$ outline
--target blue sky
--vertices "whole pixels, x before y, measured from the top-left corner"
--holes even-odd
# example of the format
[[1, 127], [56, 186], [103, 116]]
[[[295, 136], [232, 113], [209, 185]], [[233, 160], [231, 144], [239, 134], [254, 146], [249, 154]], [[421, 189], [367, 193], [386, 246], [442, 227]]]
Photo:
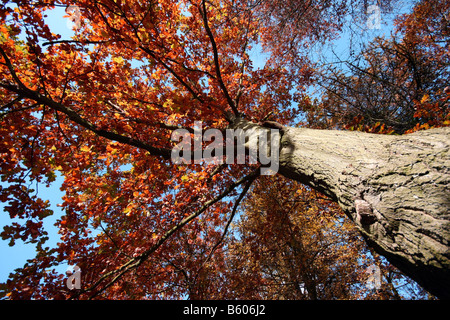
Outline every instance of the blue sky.
[[[10, 273], [15, 269], [21, 267], [25, 264], [26, 260], [35, 257], [35, 245], [31, 244], [24, 244], [21, 240], [17, 240], [15, 246], [11, 247], [8, 244], [9, 241], [4, 241], [0, 239], [0, 282], [6, 281]], [[55, 205], [62, 203], [61, 198], [64, 194], [59, 190], [63, 181], [63, 177], [58, 177], [51, 187], [47, 188], [43, 185], [39, 185], [39, 196], [44, 200], [49, 200], [51, 204], [51, 208], [54, 212], [54, 215], [44, 219], [44, 225], [45, 229], [49, 234], [50, 239], [46, 242], [45, 246], [53, 246], [59, 241], [59, 237], [57, 233], [57, 228], [53, 226], [56, 221], [62, 214], [61, 209]], [[73, 34], [69, 24], [63, 16], [66, 15], [64, 8], [58, 7], [48, 13], [46, 21], [53, 32], [61, 34], [63, 39], [69, 39]], [[3, 226], [11, 223], [9, 215], [3, 211], [4, 204], [0, 202], [0, 230], [3, 230]], [[3, 187], [6, 184], [2, 183]]]
[[[11, 247], [8, 244], [9, 241], [0, 240], [0, 282], [5, 282], [10, 273], [15, 269], [23, 266], [27, 259], [34, 258], [35, 256], [35, 244], [25, 244], [20, 240], [16, 240], [15, 246]], [[59, 240], [59, 237], [57, 233], [57, 228], [53, 225], [62, 214], [61, 210], [56, 205], [62, 202], [61, 198], [63, 194], [59, 189], [63, 181], [62, 177], [58, 177], [56, 181], [48, 189], [43, 185], [39, 185], [39, 196], [44, 200], [49, 200], [51, 204], [51, 208], [55, 214], [44, 219], [44, 228], [49, 234], [50, 239], [46, 242], [44, 246], [54, 247]], [[0, 226], [3, 230], [3, 226], [11, 223], [12, 221], [7, 213], [3, 212], [4, 203], [0, 203]], [[17, 221], [20, 223], [24, 221]]]
[[[23, 266], [27, 259], [35, 257], [35, 246], [23, 244], [19, 239], [14, 247], [9, 247], [7, 241], [0, 240], [0, 282], [6, 281], [9, 274], [15, 269]], [[49, 234], [50, 240], [44, 245], [52, 247], [59, 241], [57, 230], [53, 225], [58, 218], [63, 214], [57, 204], [62, 203], [61, 198], [63, 194], [59, 189], [63, 181], [62, 177], [58, 177], [51, 187], [47, 188], [43, 185], [39, 185], [39, 195], [42, 199], [50, 201], [52, 210], [54, 211], [54, 215], [45, 219], [44, 222], [45, 229]], [[69, 39], [73, 34], [70, 22], [62, 16], [66, 14], [64, 8], [58, 7], [48, 13], [46, 21], [53, 32], [61, 34], [62, 39]], [[255, 68], [262, 67], [267, 56], [255, 48], [252, 52]], [[337, 51], [345, 55], [348, 48], [349, 38], [344, 36], [341, 40], [337, 41], [333, 46]], [[0, 231], [7, 224], [12, 223], [8, 215], [3, 212], [3, 204], [0, 202]], [[387, 25], [382, 25], [382, 29], [376, 29], [372, 30], [370, 37], [384, 34], [388, 35], [392, 27], [392, 23]], [[383, 20], [383, 14], [381, 17], [383, 23], [388, 22]]]

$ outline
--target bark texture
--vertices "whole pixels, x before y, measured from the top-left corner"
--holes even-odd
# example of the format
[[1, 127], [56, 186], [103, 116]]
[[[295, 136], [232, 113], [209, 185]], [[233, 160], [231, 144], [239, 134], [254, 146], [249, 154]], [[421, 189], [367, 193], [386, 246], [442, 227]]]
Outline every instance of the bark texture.
[[[450, 168], [450, 128], [438, 128], [401, 136], [376, 135], [359, 132], [338, 131], [283, 127], [281, 134], [279, 162], [279, 173], [289, 178], [297, 180], [308, 185], [329, 196], [337, 202], [356, 225], [370, 246], [433, 294], [441, 298], [450, 298]], [[254, 124], [238, 118], [234, 126], [242, 128], [256, 128]]]

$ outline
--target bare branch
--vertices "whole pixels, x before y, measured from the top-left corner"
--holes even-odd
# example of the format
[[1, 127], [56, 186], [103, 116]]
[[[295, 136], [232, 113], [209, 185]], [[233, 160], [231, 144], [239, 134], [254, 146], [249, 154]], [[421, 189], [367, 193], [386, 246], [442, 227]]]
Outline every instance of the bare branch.
[[220, 69], [220, 65], [217, 46], [213, 35], [208, 22], [205, 0], [202, 0], [202, 10], [200, 7], [199, 9], [201, 16], [202, 14], [204, 26], [211, 43], [213, 49], [214, 61], [216, 72], [216, 76], [220, 87], [225, 96], [226, 100], [236, 116], [240, 114], [236, 107], [235, 103], [229, 94], [227, 89], [223, 81]]
[[224, 240], [227, 233], [230, 225], [233, 220], [238, 208], [240, 203], [247, 193], [251, 185], [257, 177], [258, 176], [254, 176], [252, 179], [248, 180], [248, 181], [235, 203], [231, 214], [226, 225], [222, 235], [218, 242], [214, 245], [207, 257], [200, 267], [197, 271], [197, 275], [196, 278], [197, 278], [203, 268], [210, 259], [215, 251], [220, 245], [223, 241]]
[[52, 41], [44, 42], [42, 45], [44, 46], [60, 44], [69, 44], [73, 43], [78, 44], [102, 44], [110, 42], [110, 40], [101, 40], [97, 41], [85, 40], [56, 40]]

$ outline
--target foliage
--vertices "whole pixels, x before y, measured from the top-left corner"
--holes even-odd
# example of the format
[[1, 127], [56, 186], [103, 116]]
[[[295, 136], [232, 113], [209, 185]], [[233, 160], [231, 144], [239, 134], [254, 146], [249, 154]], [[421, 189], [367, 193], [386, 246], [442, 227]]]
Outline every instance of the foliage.
[[[172, 131], [183, 128], [191, 132], [195, 121], [202, 121], [204, 128], [226, 129], [234, 116], [243, 116], [256, 122], [270, 117], [282, 124], [296, 124], [301, 110], [294, 102], [305, 97], [305, 89], [313, 80], [314, 67], [303, 53], [315, 42], [335, 37], [348, 10], [344, 1], [286, 1], [282, 8], [277, 1], [163, 0], [141, 1], [102, 0], [47, 0], [43, 1], [3, 0], [0, 5], [0, 173], [2, 181], [0, 200], [5, 203], [5, 213], [18, 221], [4, 227], [1, 237], [12, 245], [18, 240], [36, 244], [36, 256], [14, 272], [2, 287], [2, 296], [13, 299], [129, 299], [262, 297], [267, 298], [305, 298], [305, 294], [288, 292], [277, 283], [274, 287], [260, 292], [246, 291], [239, 269], [255, 267], [248, 279], [260, 286], [275, 281], [259, 271], [270, 265], [269, 272], [279, 272], [271, 265], [279, 263], [285, 281], [304, 283], [309, 297], [314, 293], [305, 274], [295, 274], [282, 254], [265, 255], [277, 243], [267, 243], [253, 250], [262, 260], [240, 260], [262, 234], [281, 240], [277, 245], [288, 251], [296, 264], [304, 264], [305, 257], [319, 254], [316, 285], [332, 283], [331, 287], [315, 293], [316, 298], [350, 298], [359, 296], [350, 287], [361, 273], [348, 265], [356, 257], [336, 256], [350, 247], [355, 253], [362, 244], [352, 241], [352, 231], [337, 228], [336, 208], [327, 202], [317, 201], [309, 209], [304, 201], [312, 201], [315, 196], [303, 187], [283, 186], [287, 193], [294, 192], [301, 206], [300, 215], [274, 210], [259, 219], [249, 210], [235, 232], [248, 242], [227, 238], [224, 234], [251, 184], [259, 179], [258, 165], [173, 164], [170, 159]], [[64, 177], [63, 215], [57, 219], [60, 240], [54, 248], [46, 247], [47, 233], [43, 228], [43, 219], [52, 214], [50, 207], [31, 186], [54, 183], [57, 173]], [[63, 39], [47, 26], [44, 19], [57, 6], [78, 8], [75, 35], [72, 39]], [[55, 271], [55, 267], [63, 264], [76, 265], [82, 270], [82, 289], [70, 291], [65, 284], [66, 276]], [[435, 114], [432, 105], [438, 100], [436, 92], [423, 92], [417, 114], [426, 124]], [[254, 68], [250, 52], [263, 48], [271, 56], [262, 68]], [[402, 24], [416, 46], [411, 26], [415, 17], [404, 16]], [[299, 245], [311, 249], [294, 254]], [[257, 204], [247, 200], [247, 208], [257, 208]], [[252, 195], [263, 192], [259, 183]], [[315, 218], [319, 225], [305, 222]], [[333, 234], [333, 238], [324, 238], [325, 233]], [[333, 280], [331, 271], [339, 271]]]
[[325, 92], [321, 101], [306, 103], [304, 109], [311, 124], [320, 127], [331, 127], [338, 126], [348, 129], [379, 133], [402, 133], [449, 125], [450, 119], [448, 78], [449, 74], [449, 62], [448, 43], [449, 39], [448, 18], [450, 7], [448, 2], [434, 1], [421, 1], [414, 9], [412, 13], [401, 16], [396, 19], [396, 30], [391, 37], [377, 37], [371, 42], [363, 47], [361, 54], [352, 57], [336, 66], [323, 70], [321, 84]]
[[358, 260], [363, 247], [362, 242], [358, 237], [357, 232], [344, 217], [336, 204], [323, 199], [316, 193], [299, 184], [277, 178], [265, 178], [255, 185], [251, 196], [244, 204], [244, 214], [236, 227], [236, 238], [230, 245], [229, 249], [234, 269], [245, 276], [236, 279], [238, 296], [271, 299], [342, 299], [355, 298], [351, 288], [358, 283], [359, 277], [364, 277], [363, 262]]

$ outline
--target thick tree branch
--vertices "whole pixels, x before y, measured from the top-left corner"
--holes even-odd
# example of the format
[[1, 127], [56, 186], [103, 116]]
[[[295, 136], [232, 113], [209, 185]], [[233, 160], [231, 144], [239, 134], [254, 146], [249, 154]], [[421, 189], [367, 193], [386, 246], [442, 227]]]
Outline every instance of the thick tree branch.
[[50, 108], [63, 113], [68, 116], [69, 119], [97, 135], [105, 138], [109, 140], [115, 141], [142, 149], [147, 151], [154, 156], [160, 156], [166, 159], [170, 159], [171, 153], [170, 149], [155, 147], [145, 143], [143, 141], [126, 136], [113, 132], [98, 128], [97, 126], [81, 116], [74, 110], [61, 104], [34, 91], [27, 88], [21, 89], [11, 85], [0, 84], [0, 86], [20, 94], [41, 104], [47, 105]]
[[[448, 211], [450, 200], [448, 192], [450, 185], [450, 128], [437, 128], [400, 136], [336, 130], [317, 130], [304, 128], [282, 127], [278, 172], [288, 178], [296, 180], [308, 185], [333, 199], [344, 211], [353, 222], [371, 247], [384, 256], [395, 266], [433, 294], [441, 298], [450, 298], [450, 218]], [[238, 119], [235, 123], [235, 128], [248, 129], [255, 128], [254, 135], [264, 128], [243, 119]]]
[[41, 45], [45, 46], [49, 46], [59, 44], [73, 44], [71, 43], [78, 44], [83, 44], [81, 45], [90, 44], [102, 44], [107, 43], [112, 41], [110, 40], [101, 40], [97, 41], [87, 40], [54, 40], [52, 41], [45, 42]]
[[163, 148], [154, 147], [139, 140], [116, 133], [101, 129], [86, 119], [81, 116], [74, 110], [43, 95], [36, 91], [29, 88], [20, 80], [4, 50], [0, 47], [0, 53], [3, 57], [13, 79], [17, 85], [6, 83], [0, 83], [0, 86], [10, 91], [17, 93], [19, 96], [33, 100], [40, 104], [46, 105], [52, 109], [63, 113], [67, 115], [69, 119], [101, 137], [139, 148], [147, 151], [154, 156], [160, 156], [166, 159], [170, 159], [171, 155], [171, 150]]

